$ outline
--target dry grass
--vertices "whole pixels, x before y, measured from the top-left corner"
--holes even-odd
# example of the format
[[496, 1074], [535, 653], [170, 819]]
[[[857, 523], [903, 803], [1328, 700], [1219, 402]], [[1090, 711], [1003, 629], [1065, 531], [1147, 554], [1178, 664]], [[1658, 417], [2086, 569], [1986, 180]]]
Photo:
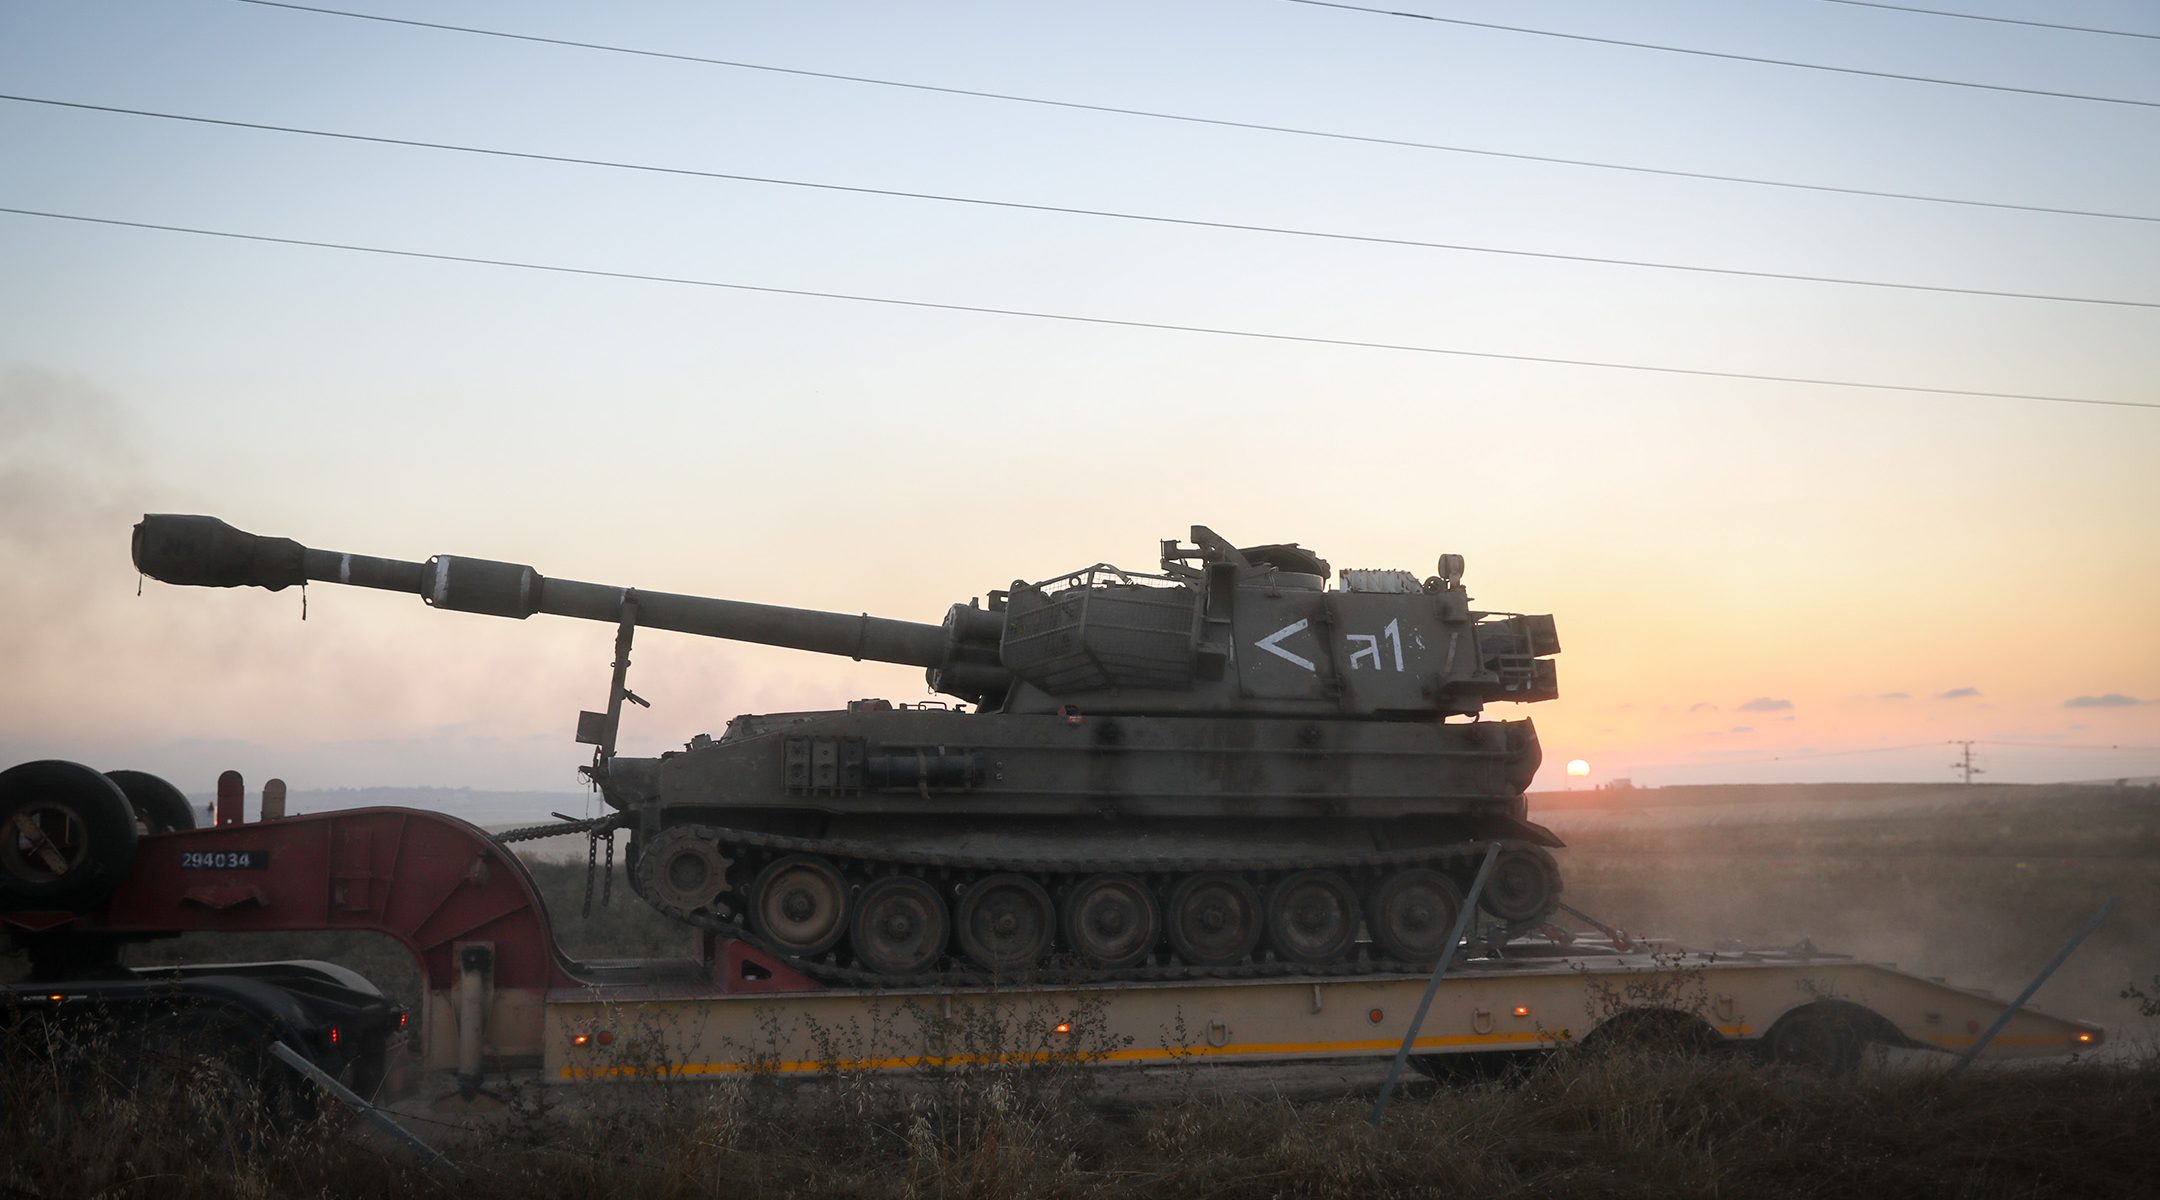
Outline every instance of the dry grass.
[[805, 1081], [768, 1078], [533, 1095], [482, 1136], [417, 1125], [461, 1165], [457, 1176], [427, 1170], [362, 1124], [323, 1119], [274, 1138], [217, 1135], [205, 1079], [103, 1089], [67, 1050], [42, 1068], [11, 1071], [0, 1085], [0, 1184], [30, 1196], [384, 1196], [488, 1198], [550, 1196], [1166, 1197], [1429, 1196], [2099, 1197], [2145, 1195], [2160, 1157], [2149, 1136], [2160, 1124], [2160, 1061], [1983, 1071], [1955, 1081], [1934, 1070], [1827, 1078], [1732, 1058], [1565, 1052], [1511, 1082], [1419, 1087], [1394, 1106], [1383, 1129], [1367, 1126], [1365, 1098], [1299, 1103], [1269, 1098], [1195, 1098], [1129, 1113], [1089, 1106], [1081, 1068], [990, 1070], [916, 1082], [845, 1075]]

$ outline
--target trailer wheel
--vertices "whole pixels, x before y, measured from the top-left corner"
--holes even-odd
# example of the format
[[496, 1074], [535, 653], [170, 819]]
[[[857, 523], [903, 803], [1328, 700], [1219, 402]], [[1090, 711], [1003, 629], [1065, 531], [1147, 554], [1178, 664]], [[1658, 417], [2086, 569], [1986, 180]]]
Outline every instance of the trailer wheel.
[[1411, 1067], [1425, 1078], [1444, 1085], [1462, 1085], [1498, 1082], [1515, 1084], [1527, 1079], [1551, 1053], [1545, 1050], [1489, 1051], [1474, 1053], [1431, 1053], [1411, 1055], [1408, 1060]]
[[59, 760], [38, 760], [0, 772], [0, 907], [85, 912], [101, 904], [126, 876], [132, 864], [137, 836], [134, 813], [119, 785], [88, 766]]
[[1758, 1046], [1764, 1060], [1835, 1076], [1853, 1073], [1862, 1065], [1869, 1044], [1878, 1041], [1896, 1046], [1904, 1039], [1886, 1019], [1868, 1009], [1845, 1001], [1819, 1000], [1790, 1011], [1775, 1022]]
[[1709, 1022], [1696, 1014], [1668, 1008], [1644, 1008], [1621, 1012], [1607, 1018], [1587, 1035], [1583, 1043], [1585, 1050], [1595, 1053], [1631, 1051], [1656, 1055], [1693, 1056], [1712, 1053], [1723, 1045], [1723, 1038]]
[[165, 779], [145, 772], [124, 769], [105, 772], [106, 777], [120, 789], [132, 809], [139, 832], [152, 834], [195, 829], [198, 825], [194, 809], [183, 793]]
[[170, 1105], [173, 1123], [204, 1137], [226, 1138], [238, 1131], [269, 1133], [312, 1115], [308, 1095], [292, 1072], [270, 1054], [271, 1031], [236, 1013], [214, 1007], [189, 1007], [157, 1014], [142, 1023], [128, 1075], [131, 1090]]

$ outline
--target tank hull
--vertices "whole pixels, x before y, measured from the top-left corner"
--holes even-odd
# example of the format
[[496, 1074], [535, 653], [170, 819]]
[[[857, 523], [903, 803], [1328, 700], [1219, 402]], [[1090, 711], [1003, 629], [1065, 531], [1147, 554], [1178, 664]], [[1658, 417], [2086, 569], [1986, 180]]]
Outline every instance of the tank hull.
[[654, 759], [618, 759], [612, 765], [609, 800], [625, 810], [656, 806], [670, 819], [720, 818], [729, 810], [753, 809], [833, 816], [930, 814], [1157, 819], [1375, 819], [1440, 815], [1522, 816], [1522, 797], [1541, 760], [1531, 722], [1388, 722], [1204, 717], [1032, 715], [889, 709], [739, 718], [724, 737]]
[[[1542, 849], [1561, 842], [1525, 818], [1523, 792], [1540, 761], [1531, 722], [1345, 721], [1095, 714], [1012, 714], [870, 707], [857, 710], [739, 717], [725, 735], [655, 759], [615, 759], [605, 794], [635, 829], [630, 869], [639, 894], [673, 917], [754, 940], [813, 974], [852, 984], [1050, 971], [1090, 978], [1150, 977], [1196, 970], [1259, 974], [1401, 965], [1431, 958], [1435, 923], [1451, 924], [1486, 846], [1499, 841], [1530, 899], [1484, 905], [1509, 923], [1535, 922], [1558, 900], [1558, 872]], [[880, 912], [903, 901], [913, 907], [885, 927], [865, 922], [859, 904]], [[1004, 958], [984, 944], [1017, 922], [1019, 947]], [[1131, 925], [1157, 931], [1128, 952], [1107, 949], [1131, 943]], [[913, 958], [878, 953], [905, 944]]]

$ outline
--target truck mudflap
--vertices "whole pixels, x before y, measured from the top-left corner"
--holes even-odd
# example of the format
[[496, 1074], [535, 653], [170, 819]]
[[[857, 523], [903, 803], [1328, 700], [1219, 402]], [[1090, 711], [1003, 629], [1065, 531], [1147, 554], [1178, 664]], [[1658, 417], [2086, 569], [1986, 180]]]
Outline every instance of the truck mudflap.
[[210, 1053], [253, 1065], [263, 1078], [283, 1074], [266, 1056], [272, 1043], [284, 1046], [362, 1095], [375, 1094], [394, 1058], [402, 1057], [408, 1014], [363, 977], [330, 963], [264, 962], [119, 971], [94, 979], [39, 980], [0, 986], [4, 1023], [16, 1033], [58, 1035], [63, 1041], [28, 1035], [16, 1048], [25, 1052], [70, 1039], [109, 1037], [130, 1048], [129, 1058], [146, 1061], [164, 1053]]

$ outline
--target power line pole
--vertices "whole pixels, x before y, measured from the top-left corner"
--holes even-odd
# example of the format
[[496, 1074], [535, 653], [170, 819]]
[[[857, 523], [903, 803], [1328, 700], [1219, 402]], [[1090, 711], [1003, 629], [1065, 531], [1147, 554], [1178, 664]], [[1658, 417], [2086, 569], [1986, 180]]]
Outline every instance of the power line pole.
[[1973, 739], [1949, 743], [1963, 748], [1960, 761], [1949, 764], [1952, 769], [1961, 773], [1963, 784], [1969, 785], [1973, 783], [1973, 777], [1987, 772], [1973, 764]]

